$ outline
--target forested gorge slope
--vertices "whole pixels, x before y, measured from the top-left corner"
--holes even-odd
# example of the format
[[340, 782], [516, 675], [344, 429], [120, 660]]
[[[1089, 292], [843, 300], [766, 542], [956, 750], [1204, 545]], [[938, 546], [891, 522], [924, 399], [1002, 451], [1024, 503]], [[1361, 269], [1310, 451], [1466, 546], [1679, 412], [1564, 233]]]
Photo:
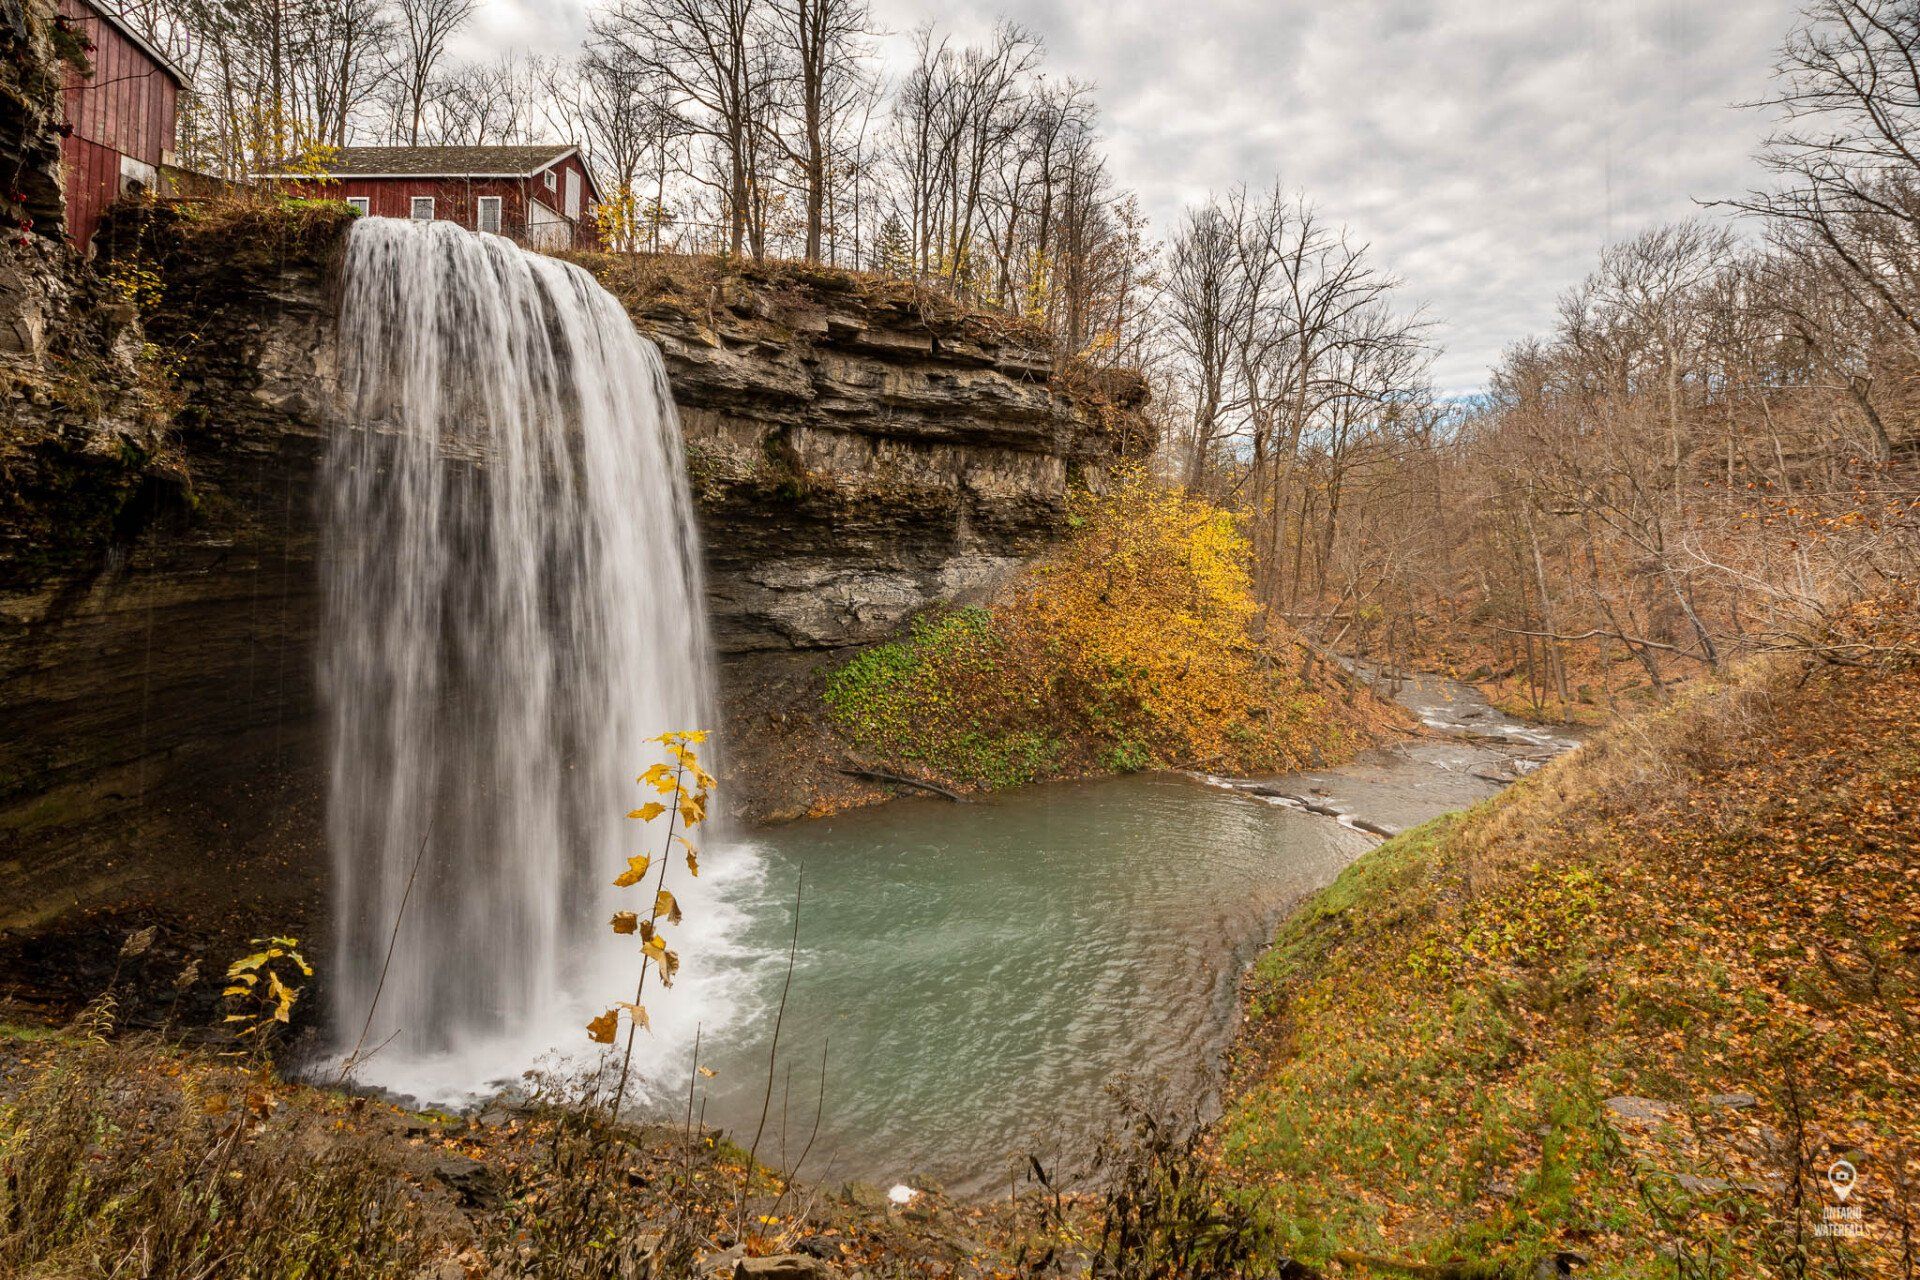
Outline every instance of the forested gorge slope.
[[[1691, 677], [1723, 673], [1743, 657], [1786, 651], [1851, 663], [1912, 654], [1920, 549], [1920, 425], [1913, 393], [1920, 357], [1906, 293], [1880, 303], [1875, 288], [1904, 289], [1911, 257], [1902, 256], [1868, 288], [1812, 232], [1785, 223], [1757, 248], [1732, 227], [1703, 220], [1653, 229], [1607, 250], [1594, 274], [1564, 296], [1554, 331], [1511, 348], [1482, 399], [1449, 405], [1397, 374], [1407, 335], [1331, 331], [1321, 341], [1359, 354], [1273, 368], [1254, 357], [1276, 346], [1287, 354], [1300, 318], [1235, 294], [1174, 317], [1218, 350], [1227, 401], [1255, 405], [1245, 416], [1198, 417], [1184, 463], [1189, 487], [1234, 503], [1254, 545], [1262, 607], [1335, 649], [1487, 682], [1506, 708], [1546, 718], [1597, 720], [1660, 701]], [[1211, 255], [1212, 269], [1252, 291], [1310, 289], [1329, 306], [1369, 302], [1359, 268], [1322, 243], [1323, 268], [1300, 276], [1272, 243], [1313, 249], [1315, 231], [1294, 209], [1264, 205], [1216, 209], [1227, 231], [1184, 230], [1174, 252]], [[1918, 172], [1901, 179], [1899, 212], [1845, 220], [1836, 235], [1893, 238], [1919, 253]]]
[[[1811, 676], [1784, 666], [1691, 694], [1675, 707], [1630, 721], [1474, 810], [1430, 823], [1371, 852], [1292, 917], [1255, 971], [1233, 1102], [1218, 1132], [1220, 1156], [1297, 1257], [1476, 1262], [1524, 1274], [1537, 1258], [1568, 1251], [1592, 1259], [1584, 1275], [1905, 1275], [1920, 1210], [1920, 1142], [1912, 1108], [1920, 1071], [1920, 671], [1835, 669]], [[1859, 1237], [1835, 1238], [1827, 1169], [1842, 1157], [1858, 1168]]]
[[1920, 572], [1920, 165], [1910, 144], [1920, 132], [1920, 24], [1912, 5], [1885, 0], [1815, 0], [1783, 35], [1766, 117], [1753, 116], [1766, 183], [1682, 222], [1649, 227], [1605, 249], [1590, 274], [1563, 293], [1549, 332], [1512, 341], [1480, 396], [1439, 396], [1424, 373], [1429, 331], [1402, 309], [1387, 269], [1302, 200], [1234, 192], [1191, 211], [1169, 243], [1167, 321], [1186, 389], [1171, 448], [1191, 489], [1234, 502], [1253, 538], [1262, 606], [1335, 649], [1484, 680], [1510, 710], [1593, 721], [1662, 701], [1690, 678], [1720, 676], [1751, 655], [1793, 653], [1844, 664], [1914, 656]]

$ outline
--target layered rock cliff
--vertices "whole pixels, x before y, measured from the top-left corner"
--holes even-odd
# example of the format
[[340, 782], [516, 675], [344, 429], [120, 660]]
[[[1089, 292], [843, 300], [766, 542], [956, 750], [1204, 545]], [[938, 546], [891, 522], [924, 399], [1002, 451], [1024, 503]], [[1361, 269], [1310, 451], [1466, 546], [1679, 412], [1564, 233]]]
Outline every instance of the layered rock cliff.
[[[334, 263], [348, 217], [336, 206], [212, 214], [191, 207], [124, 211], [104, 228], [98, 272], [82, 269], [42, 237], [0, 272], [46, 295], [68, 347], [34, 356], [34, 394], [10, 402], [0, 544], [0, 701], [10, 724], [0, 760], [0, 929], [134, 904], [196, 919], [305, 927], [324, 880], [319, 732], [314, 682], [319, 542], [316, 494], [334, 364]], [[918, 609], [984, 592], [1058, 531], [1071, 484], [1094, 483], [1140, 443], [1137, 383], [1062, 379], [1034, 338], [858, 276], [608, 259], [592, 263], [661, 346], [686, 429], [707, 557], [713, 628], [721, 658], [733, 808], [750, 819], [803, 812], [832, 772], [807, 714], [823, 660], [884, 635]]]
[[0, 970], [16, 981], [70, 975], [85, 989], [87, 949], [116, 945], [120, 931], [100, 913], [232, 945], [268, 927], [309, 928], [324, 875], [312, 650], [318, 602], [312, 480], [323, 445], [318, 387], [328, 378], [332, 330], [324, 248], [339, 231], [339, 219], [305, 225], [300, 244], [235, 241], [176, 268], [161, 306], [151, 277], [81, 266], [64, 248], [39, 238], [0, 262], [0, 275], [56, 300], [40, 352], [16, 352], [4, 364], [13, 383], [0, 450], [0, 710], [9, 728], [0, 743], [0, 932]]
[[712, 624], [736, 763], [727, 788], [736, 811], [754, 817], [788, 817], [865, 795], [837, 769], [841, 749], [815, 723], [820, 667], [837, 653], [881, 640], [925, 607], [982, 598], [1061, 531], [1072, 486], [1101, 486], [1116, 464], [1145, 453], [1144, 382], [1130, 373], [1057, 370], [1044, 336], [1018, 323], [961, 310], [943, 297], [897, 281], [791, 264], [724, 268], [713, 260], [582, 258], [661, 348], [684, 428], [704, 540]]
[[[77, 41], [56, 23], [51, 0], [0, 0], [0, 173], [7, 175], [0, 187], [0, 225], [31, 234], [36, 230], [43, 236], [58, 236], [65, 221], [61, 190], [59, 77], [62, 60], [84, 57]], [[8, 237], [15, 245], [22, 242], [19, 236]]]
[[1097, 483], [1118, 458], [1139, 448], [1142, 384], [1110, 375], [1105, 387], [1068, 391], [1039, 335], [914, 296], [911, 287], [847, 273], [787, 266], [723, 271], [716, 263], [583, 259], [629, 305], [637, 324], [661, 346], [687, 438], [708, 544], [716, 641], [722, 653], [810, 651], [872, 642], [918, 609], [990, 586], [1059, 528], [1070, 483]]

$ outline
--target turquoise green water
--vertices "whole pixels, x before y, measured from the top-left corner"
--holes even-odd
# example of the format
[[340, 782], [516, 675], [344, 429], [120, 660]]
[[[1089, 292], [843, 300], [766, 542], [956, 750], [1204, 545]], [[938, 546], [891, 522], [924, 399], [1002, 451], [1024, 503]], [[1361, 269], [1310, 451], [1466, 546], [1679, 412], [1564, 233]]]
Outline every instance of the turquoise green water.
[[783, 976], [796, 882], [804, 868], [799, 943], [760, 1158], [792, 1167], [813, 1133], [825, 1049], [825, 1111], [800, 1176], [814, 1182], [934, 1180], [954, 1190], [991, 1191], [1031, 1151], [1052, 1167], [1079, 1168], [1114, 1115], [1106, 1088], [1126, 1077], [1173, 1105], [1205, 1106], [1215, 1088], [1218, 1060], [1236, 1024], [1238, 978], [1287, 905], [1333, 877], [1373, 841], [1336, 823], [1174, 777], [1138, 777], [1034, 788], [965, 806], [920, 799], [781, 829], [757, 838], [765, 873], [746, 899], [743, 951], [754, 957], [749, 981], [763, 1014], [743, 1017], [700, 1055], [718, 1074], [702, 1081], [697, 1107], [746, 1145], [766, 1104], [772, 1012]]

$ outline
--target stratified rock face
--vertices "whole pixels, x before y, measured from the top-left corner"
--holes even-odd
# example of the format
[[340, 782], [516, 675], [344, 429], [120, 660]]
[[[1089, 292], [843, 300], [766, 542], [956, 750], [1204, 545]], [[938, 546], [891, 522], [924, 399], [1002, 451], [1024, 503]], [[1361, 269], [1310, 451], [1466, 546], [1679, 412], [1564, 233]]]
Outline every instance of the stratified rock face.
[[[59, 82], [60, 68], [55, 42], [54, 6], [46, 0], [0, 0], [0, 173], [7, 176], [0, 184], [0, 225], [25, 229], [57, 239], [65, 221], [60, 188]], [[6, 340], [5, 326], [0, 326], [0, 343]]]
[[898, 283], [789, 265], [721, 271], [711, 264], [616, 258], [583, 258], [662, 349], [684, 428], [703, 534], [712, 630], [720, 661], [726, 755], [721, 797], [732, 813], [756, 821], [861, 801], [867, 793], [837, 770], [846, 748], [820, 722], [824, 670], [850, 649], [883, 640], [921, 609], [982, 598], [1062, 532], [1073, 486], [1099, 487], [1116, 464], [1145, 451], [1144, 382], [1130, 374], [1085, 375], [1069, 389], [1039, 337], [1017, 326], [963, 313]]
[[0, 276], [20, 280], [34, 263], [67, 300], [42, 369], [14, 362], [26, 393], [11, 405], [0, 450], [0, 709], [9, 728], [0, 743], [0, 929], [45, 926], [78, 909], [125, 906], [166, 919], [229, 917], [242, 938], [263, 924], [301, 928], [325, 859], [320, 845], [313, 644], [318, 613], [315, 478], [324, 443], [322, 402], [333, 377], [333, 330], [325, 262], [309, 252], [247, 255], [234, 246], [169, 282], [182, 296], [144, 328], [129, 306], [69, 258], [0, 258]]
[[[314, 927], [325, 875], [315, 643], [320, 612], [318, 479], [335, 370], [332, 266], [344, 221], [221, 229], [216, 253], [193, 227], [162, 210], [109, 220], [99, 241], [106, 257], [137, 251], [167, 278], [166, 303], [143, 321], [98, 316], [113, 303], [71, 265], [30, 286], [94, 317], [84, 334], [114, 382], [90, 411], [85, 388], [54, 388], [5, 423], [14, 468], [0, 490], [0, 701], [9, 729], [0, 745], [0, 928], [42, 928], [78, 910], [127, 908], [244, 931]], [[962, 317], [931, 318], [909, 302], [863, 299], [852, 278], [748, 279], [717, 273], [700, 307], [626, 293], [639, 325], [662, 345], [689, 441], [727, 709], [730, 807], [752, 818], [803, 811], [812, 782], [782, 764], [818, 748], [806, 713], [818, 701], [818, 669], [837, 652], [881, 638], [917, 609], [983, 592], [1060, 530], [1070, 484], [1097, 483], [1136, 437], [1138, 389], [1122, 381], [1102, 399], [1065, 394], [1043, 353]], [[143, 341], [183, 361], [157, 399]], [[159, 404], [167, 430], [142, 435]]]
[[[908, 298], [869, 295], [876, 282], [843, 273], [770, 268], [760, 277], [731, 276], [713, 281], [703, 308], [641, 295], [629, 302], [638, 325], [661, 345], [684, 426], [704, 527], [715, 642], [725, 658], [817, 652], [873, 643], [927, 606], [983, 595], [1060, 530], [1071, 483], [1099, 486], [1108, 470], [1144, 438], [1134, 411], [1145, 396], [1141, 384], [1120, 381], [1105, 401], [1062, 394], [1048, 353], [1019, 330], [997, 335], [978, 317], [938, 317]], [[619, 295], [633, 295], [619, 261], [591, 261]]]

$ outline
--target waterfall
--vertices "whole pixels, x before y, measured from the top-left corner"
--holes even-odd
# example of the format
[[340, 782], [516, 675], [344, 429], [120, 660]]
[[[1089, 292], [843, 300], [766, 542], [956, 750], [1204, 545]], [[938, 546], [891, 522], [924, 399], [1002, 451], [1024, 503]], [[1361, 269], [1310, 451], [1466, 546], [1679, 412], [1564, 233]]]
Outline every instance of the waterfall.
[[347, 245], [340, 325], [343, 422], [333, 438], [322, 493], [328, 531], [321, 688], [331, 737], [327, 827], [335, 880], [333, 963], [325, 975], [341, 1054], [353, 1050], [379, 993], [355, 1078], [442, 1101], [515, 1077], [545, 1050], [585, 1050], [583, 1018], [630, 993], [637, 955], [606, 928], [620, 892], [609, 883], [650, 832], [623, 815], [642, 800], [634, 777], [660, 754], [650, 735], [709, 725], [709, 687], [698, 557], [676, 419], [659, 355], [615, 300], [582, 269], [446, 223], [367, 218], [354, 225]]

